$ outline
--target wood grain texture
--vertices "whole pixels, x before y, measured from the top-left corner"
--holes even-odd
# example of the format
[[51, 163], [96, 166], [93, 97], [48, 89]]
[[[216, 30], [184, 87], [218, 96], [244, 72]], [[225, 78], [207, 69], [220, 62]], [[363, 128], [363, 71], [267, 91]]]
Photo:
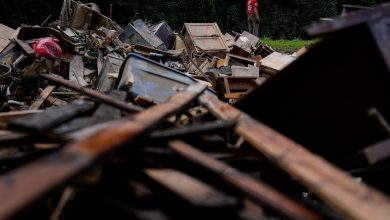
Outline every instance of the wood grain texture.
[[0, 219], [8, 219], [14, 216], [19, 212], [30, 205], [53, 189], [63, 184], [79, 173], [93, 164], [99, 159], [116, 150], [121, 146], [129, 142], [147, 130], [161, 122], [173, 114], [185, 108], [204, 91], [207, 87], [197, 84], [190, 86], [187, 90], [172, 97], [169, 102], [154, 106], [134, 116], [133, 120], [125, 120], [105, 126], [91, 135], [76, 142], [64, 146], [61, 150], [30, 163], [22, 167], [0, 177]]
[[255, 202], [263, 206], [267, 207], [276, 211], [289, 219], [303, 220], [304, 219], [309, 220], [322, 219], [319, 215], [295, 202], [268, 186], [244, 174], [232, 167], [224, 163], [214, 159], [197, 149], [181, 141], [173, 141], [168, 144], [171, 149], [177, 152], [186, 158], [214, 172], [239, 191]]
[[169, 169], [146, 169], [145, 172], [148, 176], [191, 204], [198, 207], [219, 208], [238, 207], [238, 200], [234, 197], [228, 195], [207, 184], [184, 173], [175, 170]]
[[238, 123], [235, 129], [236, 133], [245, 138], [245, 140], [285, 171], [308, 188], [312, 192], [348, 219], [388, 219], [390, 215], [390, 202], [389, 198], [380, 192], [364, 184], [358, 183], [354, 178], [322, 158], [310, 152], [305, 148], [263, 124], [253, 119], [249, 116], [235, 108], [218, 100], [216, 97], [204, 95], [200, 97], [200, 102], [204, 105], [217, 117], [221, 119], [228, 120], [236, 119]]

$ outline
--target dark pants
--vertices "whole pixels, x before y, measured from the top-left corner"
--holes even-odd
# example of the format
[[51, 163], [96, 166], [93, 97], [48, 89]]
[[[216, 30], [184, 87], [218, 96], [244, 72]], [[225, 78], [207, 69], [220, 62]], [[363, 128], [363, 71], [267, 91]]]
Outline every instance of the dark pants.
[[247, 16], [248, 18], [248, 22], [249, 32], [254, 35], [257, 36], [258, 36], [259, 28], [259, 22], [256, 17], [255, 13], [253, 13]]

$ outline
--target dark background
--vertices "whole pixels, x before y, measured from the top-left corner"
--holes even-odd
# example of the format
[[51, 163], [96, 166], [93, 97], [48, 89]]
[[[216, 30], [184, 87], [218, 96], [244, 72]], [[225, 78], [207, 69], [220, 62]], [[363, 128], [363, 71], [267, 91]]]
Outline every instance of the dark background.
[[[178, 31], [182, 28], [183, 22], [217, 22], [224, 33], [233, 31], [240, 32], [247, 28], [245, 10], [246, 0], [165, 0], [161, 1], [157, 0], [93, 0], [84, 2], [93, 2], [99, 5], [104, 15], [108, 15], [109, 11], [109, 5], [113, 3], [113, 19], [123, 26], [127, 24], [134, 16], [138, 12], [137, 18], [146, 19], [152, 23], [162, 20], [166, 20], [174, 30]], [[342, 8], [341, 4], [350, 4], [366, 6], [371, 6], [390, 1], [388, 0], [271, 0], [259, 0], [260, 8], [260, 15], [262, 22], [260, 35], [275, 38], [284, 38], [289, 39], [299, 37], [301, 27], [319, 19], [323, 17], [331, 17], [340, 14]], [[40, 24], [51, 14], [52, 16], [50, 21], [57, 19], [61, 10], [62, 0], [0, 0], [0, 22], [14, 28], [18, 27], [22, 23], [34, 25]]]

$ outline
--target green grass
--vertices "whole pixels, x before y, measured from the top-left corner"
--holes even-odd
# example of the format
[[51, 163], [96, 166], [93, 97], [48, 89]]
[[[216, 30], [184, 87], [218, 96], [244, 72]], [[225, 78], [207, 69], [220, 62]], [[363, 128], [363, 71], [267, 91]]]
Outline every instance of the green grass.
[[268, 38], [261, 38], [261, 42], [264, 44], [269, 46], [278, 52], [291, 54], [297, 51], [301, 48], [308, 45], [318, 42], [318, 40], [303, 40], [299, 39], [289, 40], [275, 40]]

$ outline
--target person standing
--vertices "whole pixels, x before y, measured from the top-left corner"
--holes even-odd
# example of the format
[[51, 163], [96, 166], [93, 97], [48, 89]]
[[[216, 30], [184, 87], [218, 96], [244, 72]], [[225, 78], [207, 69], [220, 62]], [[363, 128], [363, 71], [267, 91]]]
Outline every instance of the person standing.
[[254, 35], [258, 37], [260, 19], [259, 18], [258, 8], [259, 8], [257, 0], [248, 0], [247, 3], [247, 11], [246, 9], [247, 15], [249, 32]]

